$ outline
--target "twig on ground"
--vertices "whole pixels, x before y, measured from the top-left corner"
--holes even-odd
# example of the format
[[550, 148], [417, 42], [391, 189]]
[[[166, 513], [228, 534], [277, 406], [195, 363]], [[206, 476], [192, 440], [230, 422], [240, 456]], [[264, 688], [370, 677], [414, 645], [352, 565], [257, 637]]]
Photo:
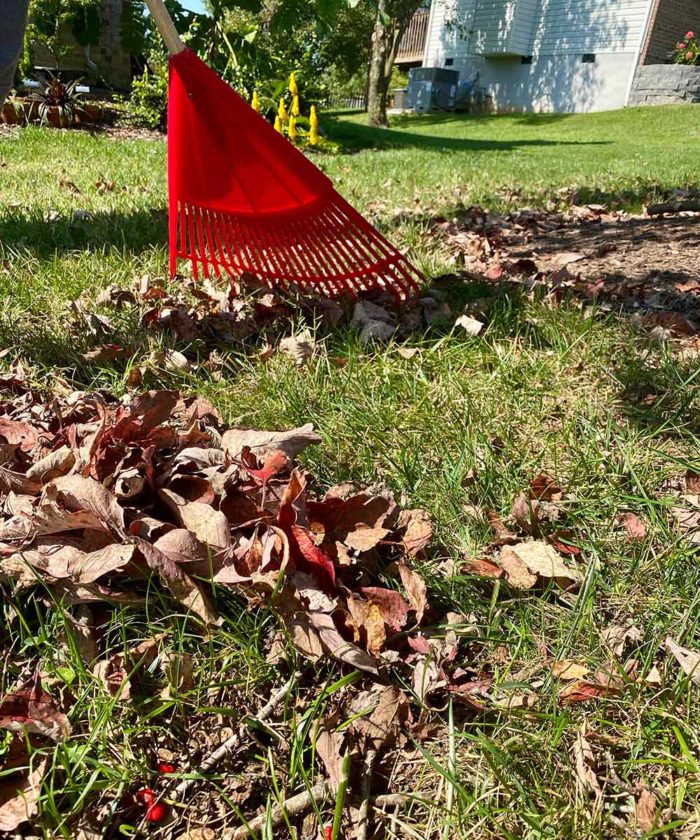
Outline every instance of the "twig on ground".
[[291, 797], [282, 803], [273, 806], [270, 811], [266, 811], [230, 832], [224, 832], [221, 840], [248, 840], [252, 837], [256, 837], [259, 831], [270, 822], [272, 827], [279, 826], [286, 818], [293, 818], [303, 813], [314, 804], [320, 803], [329, 793], [330, 789], [328, 783], [324, 780], [314, 785], [311, 789]]
[[357, 840], [367, 840], [370, 818], [370, 801], [373, 769], [376, 758], [376, 750], [368, 749], [363, 760], [363, 767], [361, 791], [362, 795], [362, 801], [359, 810], [357, 825]]
[[700, 197], [678, 200], [672, 200], [665, 202], [650, 205], [646, 208], [648, 216], [660, 215], [666, 213], [674, 213], [690, 211], [700, 211]]
[[[237, 732], [220, 745], [196, 770], [197, 777], [189, 777], [182, 780], [175, 788], [169, 798], [177, 802], [189, 789], [195, 782], [199, 781], [199, 776], [208, 774], [218, 766], [222, 760], [232, 753], [239, 745], [247, 731], [249, 724], [244, 721]], [[299, 674], [295, 673], [270, 699], [267, 703], [250, 722], [264, 722], [287, 696]]]

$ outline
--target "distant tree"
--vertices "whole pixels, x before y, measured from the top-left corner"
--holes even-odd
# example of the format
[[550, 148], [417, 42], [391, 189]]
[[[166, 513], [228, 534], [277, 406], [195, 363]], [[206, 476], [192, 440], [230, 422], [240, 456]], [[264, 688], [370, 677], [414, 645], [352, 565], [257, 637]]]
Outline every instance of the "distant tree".
[[378, 126], [388, 126], [388, 120], [386, 111], [388, 90], [400, 42], [415, 12], [424, 4], [424, 0], [377, 0], [377, 7], [371, 45], [367, 102], [368, 117], [370, 124]]

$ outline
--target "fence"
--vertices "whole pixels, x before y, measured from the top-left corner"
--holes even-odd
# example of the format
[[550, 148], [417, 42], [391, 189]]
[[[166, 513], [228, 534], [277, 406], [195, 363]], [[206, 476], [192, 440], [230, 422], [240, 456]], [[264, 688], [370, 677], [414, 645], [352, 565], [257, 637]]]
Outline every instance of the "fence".
[[366, 100], [364, 95], [344, 96], [338, 96], [330, 95], [322, 104], [323, 108], [328, 109], [342, 109], [365, 110], [366, 106]]

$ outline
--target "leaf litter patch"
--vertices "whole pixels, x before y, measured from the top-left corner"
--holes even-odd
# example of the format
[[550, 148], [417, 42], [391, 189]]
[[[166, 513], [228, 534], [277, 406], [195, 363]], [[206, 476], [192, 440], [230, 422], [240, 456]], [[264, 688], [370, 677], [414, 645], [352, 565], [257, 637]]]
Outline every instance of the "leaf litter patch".
[[[371, 778], [377, 824], [381, 822], [381, 797], [396, 795], [386, 767], [414, 744], [439, 739], [444, 731], [441, 715], [453, 701], [462, 717], [536, 707], [548, 673], [558, 681], [558, 700], [564, 705], [619, 698], [632, 689], [659, 688], [664, 659], [643, 675], [633, 651], [643, 638], [637, 626], [611, 625], [605, 635], [611, 659], [598, 667], [573, 660], [554, 662], [545, 644], [536, 663], [512, 679], [518, 691], [498, 686], [493, 658], [473, 616], [444, 611], [432, 603], [421, 570], [432, 567], [433, 526], [427, 511], [401, 508], [388, 490], [366, 490], [347, 483], [321, 493], [296, 458], [307, 446], [322, 443], [311, 425], [279, 431], [227, 428], [210, 402], [173, 391], [152, 391], [117, 399], [63, 388], [48, 397], [31, 388], [20, 362], [0, 375], [5, 395], [0, 402], [0, 587], [17, 598], [31, 591], [48, 611], [57, 600], [67, 608], [80, 655], [102, 689], [124, 704], [146, 690], [167, 698], [193, 688], [193, 662], [189, 654], [161, 654], [162, 635], [134, 645], [128, 654], [107, 654], [95, 613], [115, 607], [142, 610], [153, 587], [178, 604], [204, 638], [215, 634], [222, 619], [218, 593], [228, 590], [253, 610], [270, 609], [280, 628], [269, 644], [268, 660], [287, 671], [289, 643], [307, 660], [319, 663], [332, 658], [353, 678], [322, 705], [313, 736], [322, 783], [313, 790], [321, 801], [349, 783], [347, 819], [355, 826], [367, 820], [366, 778]], [[489, 514], [495, 537], [479, 557], [454, 562], [447, 572], [499, 584], [514, 597], [554, 597], [565, 609], [573, 606], [588, 569], [573, 531], [564, 524], [573, 498], [560, 481], [541, 472], [516, 497], [508, 520]], [[67, 719], [69, 691], [58, 693], [37, 662], [27, 662], [8, 649], [8, 667], [18, 678], [0, 700], [0, 726], [8, 735], [1, 748], [0, 825], [9, 832], [35, 818], [46, 761], [41, 756], [57, 742], [83, 734], [87, 722]], [[111, 820], [176, 820], [172, 783], [161, 777], [151, 800], [138, 789], [125, 794]], [[178, 771], [198, 771], [220, 747], [218, 740], [196, 739], [209, 726], [204, 716], [188, 748], [157, 754], [167, 764], [176, 758]], [[665, 646], [689, 684], [698, 682], [699, 655], [669, 637]], [[264, 803], [266, 784], [252, 762], [238, 796], [248, 811]], [[621, 512], [619, 523], [628, 541], [652, 538], [631, 512]], [[689, 470], [682, 485], [665, 488], [697, 506], [697, 474]], [[305, 708], [312, 708], [320, 690], [309, 670], [298, 677]], [[589, 748], [582, 742], [572, 759], [591, 786]], [[226, 759], [248, 762], [244, 730]], [[696, 531], [671, 509], [691, 546]], [[274, 747], [281, 756], [290, 748], [283, 736]], [[307, 796], [299, 813], [312, 809]]]
[[[561, 212], [527, 209], [501, 215], [477, 206], [470, 207], [453, 220], [436, 220], [432, 232], [434, 238], [446, 246], [451, 262], [468, 277], [496, 284], [517, 285], [528, 293], [543, 292], [556, 300], [573, 299], [582, 301], [583, 305], [607, 311], [625, 311], [655, 337], [681, 339], [697, 354], [700, 350], [697, 337], [700, 330], [700, 212], [653, 218], [609, 209], [602, 205], [574, 205]], [[442, 279], [442, 285], [450, 285], [447, 277]]]

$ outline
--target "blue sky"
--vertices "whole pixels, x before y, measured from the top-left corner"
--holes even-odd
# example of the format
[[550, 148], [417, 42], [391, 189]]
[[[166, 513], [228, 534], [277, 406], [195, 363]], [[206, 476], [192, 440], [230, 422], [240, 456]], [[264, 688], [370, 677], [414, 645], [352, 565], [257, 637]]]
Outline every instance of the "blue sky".
[[204, 4], [203, 0], [181, 0], [182, 5], [186, 8], [190, 10], [199, 12], [204, 11]]

